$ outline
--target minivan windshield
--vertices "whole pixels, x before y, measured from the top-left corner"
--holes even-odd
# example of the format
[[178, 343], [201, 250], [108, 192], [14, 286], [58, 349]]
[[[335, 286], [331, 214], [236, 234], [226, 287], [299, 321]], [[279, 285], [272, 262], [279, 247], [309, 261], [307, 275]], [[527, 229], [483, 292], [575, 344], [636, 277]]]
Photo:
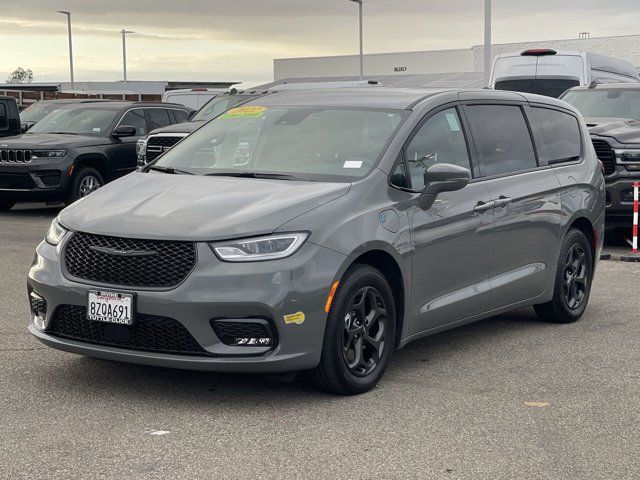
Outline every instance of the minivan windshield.
[[223, 97], [217, 97], [211, 100], [207, 103], [193, 116], [192, 121], [208, 121], [214, 118], [233, 107], [239, 104], [256, 97], [255, 96], [243, 95], [228, 95]]
[[83, 107], [83, 108], [66, 109], [66, 108], [55, 110], [45, 117], [30, 129], [26, 134], [45, 133], [64, 133], [86, 135], [104, 136], [106, 131], [116, 118], [120, 111], [116, 109]]
[[624, 118], [640, 120], [640, 89], [604, 89], [599, 88], [595, 89], [568, 91], [562, 99], [576, 108], [586, 117], [596, 118], [600, 117], [611, 118]]
[[203, 175], [251, 176], [260, 178], [270, 176], [283, 179], [349, 182], [367, 175], [376, 167], [381, 156], [408, 112], [402, 110], [326, 107], [301, 107], [245, 105], [231, 109], [202, 127], [159, 158], [154, 165], [161, 168]]

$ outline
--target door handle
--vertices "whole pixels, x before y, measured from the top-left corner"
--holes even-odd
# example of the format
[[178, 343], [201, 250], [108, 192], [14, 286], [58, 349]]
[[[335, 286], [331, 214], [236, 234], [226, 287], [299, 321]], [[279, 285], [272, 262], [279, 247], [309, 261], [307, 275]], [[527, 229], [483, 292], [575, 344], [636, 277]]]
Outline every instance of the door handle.
[[479, 201], [473, 209], [475, 212], [480, 213], [487, 211], [491, 209], [495, 208], [495, 202], [493, 201], [486, 202], [482, 201]]
[[508, 197], [504, 196], [501, 195], [498, 199], [494, 201], [496, 209], [497, 208], [504, 207], [511, 203], [512, 199]]

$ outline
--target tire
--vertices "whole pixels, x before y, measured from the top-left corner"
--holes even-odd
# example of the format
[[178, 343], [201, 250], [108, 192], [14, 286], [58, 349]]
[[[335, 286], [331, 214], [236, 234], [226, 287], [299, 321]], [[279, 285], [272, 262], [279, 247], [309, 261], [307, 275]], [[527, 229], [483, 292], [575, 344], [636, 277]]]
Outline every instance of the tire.
[[9, 201], [0, 201], [0, 212], [7, 211], [11, 210], [11, 209], [15, 204], [15, 202]]
[[[347, 271], [340, 283], [327, 318], [320, 363], [311, 373], [311, 378], [320, 389], [336, 394], [351, 395], [363, 393], [375, 387], [383, 375], [394, 347], [395, 339], [396, 311], [392, 291], [386, 278], [375, 268], [365, 265], [356, 264]], [[363, 320], [372, 317], [372, 321], [368, 323]]]
[[88, 195], [99, 188], [105, 183], [103, 178], [99, 171], [90, 167], [84, 167], [77, 172], [72, 182], [70, 190], [67, 197], [66, 204], [68, 205]]
[[535, 311], [540, 319], [548, 322], [559, 323], [569, 323], [577, 321], [583, 314], [587, 306], [590, 294], [593, 270], [593, 258], [590, 244], [584, 233], [577, 229], [571, 229], [566, 235], [562, 246], [557, 268], [554, 289], [554, 296], [550, 302], [534, 306]]

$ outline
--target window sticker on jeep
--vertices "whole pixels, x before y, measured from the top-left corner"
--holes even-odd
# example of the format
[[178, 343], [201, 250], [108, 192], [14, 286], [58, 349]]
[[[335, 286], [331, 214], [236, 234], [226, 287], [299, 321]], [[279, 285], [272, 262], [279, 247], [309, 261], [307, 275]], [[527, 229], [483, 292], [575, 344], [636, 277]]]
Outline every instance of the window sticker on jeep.
[[459, 132], [460, 128], [456, 114], [448, 113], [445, 115], [449, 126], [449, 128], [451, 132]]
[[225, 113], [217, 118], [222, 119], [251, 118], [249, 117], [257, 118], [261, 117], [267, 109], [266, 107], [258, 106], [243, 106], [230, 109]]
[[101, 130], [101, 128], [97, 127], [96, 127], [91, 130], [94, 132], [100, 132]]

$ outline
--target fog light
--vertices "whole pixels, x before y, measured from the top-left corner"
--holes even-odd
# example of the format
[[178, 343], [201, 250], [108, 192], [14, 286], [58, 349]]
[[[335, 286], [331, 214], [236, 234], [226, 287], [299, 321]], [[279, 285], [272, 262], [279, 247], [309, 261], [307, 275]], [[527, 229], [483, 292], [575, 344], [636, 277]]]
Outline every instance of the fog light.
[[233, 345], [250, 345], [267, 346], [271, 346], [271, 338], [265, 337], [236, 337], [234, 340]]
[[33, 321], [35, 326], [41, 330], [44, 330], [46, 327], [46, 316], [47, 304], [45, 299], [41, 296], [34, 292], [31, 292], [29, 298], [30, 296], [30, 301], [31, 313], [33, 317]]

